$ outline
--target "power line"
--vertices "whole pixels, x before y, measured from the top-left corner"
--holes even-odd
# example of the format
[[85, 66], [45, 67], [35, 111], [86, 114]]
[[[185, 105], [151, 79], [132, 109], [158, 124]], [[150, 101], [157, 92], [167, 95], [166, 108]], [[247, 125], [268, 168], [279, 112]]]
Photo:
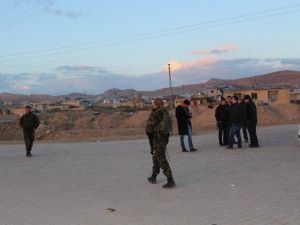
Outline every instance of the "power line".
[[86, 50], [103, 47], [116, 45], [138, 41], [145, 40], [167, 36], [181, 33], [185, 33], [193, 31], [202, 30], [221, 27], [228, 25], [233, 25], [255, 20], [259, 20], [276, 16], [288, 13], [296, 12], [300, 10], [300, 4], [296, 4], [296, 5], [267, 10], [247, 14], [234, 17], [232, 17], [201, 23], [183, 26], [170, 28], [162, 30], [150, 32], [142, 33], [125, 37], [112, 39], [100, 42], [93, 42], [77, 44], [62, 46], [53, 48], [49, 48], [24, 52], [14, 53], [9, 54], [0, 56], [0, 59], [7, 58], [14, 58], [22, 56], [28, 56], [33, 55], [33, 57], [38, 57], [42, 56], [53, 55], [72, 52], [75, 51]]

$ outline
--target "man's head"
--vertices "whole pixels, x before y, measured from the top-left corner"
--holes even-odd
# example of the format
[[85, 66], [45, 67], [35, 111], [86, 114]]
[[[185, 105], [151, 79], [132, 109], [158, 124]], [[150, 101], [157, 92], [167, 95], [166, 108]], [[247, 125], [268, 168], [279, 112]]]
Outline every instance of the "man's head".
[[226, 99], [227, 104], [231, 104], [232, 98], [231, 96], [227, 96]]
[[156, 108], [160, 108], [163, 107], [164, 103], [163, 99], [160, 98], [156, 98], [153, 103]]
[[232, 104], [234, 104], [238, 103], [238, 99], [239, 100], [237, 96], [233, 96], [231, 100]]
[[246, 103], [248, 103], [253, 100], [251, 98], [249, 95], [245, 95], [243, 99], [243, 101]]
[[28, 114], [31, 112], [31, 106], [30, 107], [29, 105], [25, 106], [24, 110], [25, 108], [25, 113]]
[[182, 103], [183, 106], [186, 107], [187, 107], [191, 104], [189, 100], [184, 100]]
[[227, 102], [225, 98], [223, 96], [221, 99], [221, 105], [226, 105]]

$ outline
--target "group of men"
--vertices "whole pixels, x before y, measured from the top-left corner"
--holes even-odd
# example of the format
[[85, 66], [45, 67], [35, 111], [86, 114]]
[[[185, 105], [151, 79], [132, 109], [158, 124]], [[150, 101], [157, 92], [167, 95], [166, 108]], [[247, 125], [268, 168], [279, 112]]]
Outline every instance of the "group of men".
[[[215, 115], [216, 120], [219, 131], [219, 142], [220, 146], [227, 146], [228, 149], [232, 149], [234, 144], [238, 144], [238, 148], [242, 148], [242, 140], [240, 132], [242, 128], [245, 143], [248, 143], [248, 136], [247, 132], [249, 132], [250, 140], [249, 148], [258, 148], [259, 146], [258, 140], [256, 132], [257, 120], [257, 111], [256, 106], [249, 95], [245, 95], [243, 99], [241, 100], [236, 96], [231, 97], [231, 96], [226, 97], [226, 99], [222, 97], [220, 105], [216, 108]], [[237, 142], [235, 139], [236, 136]]]
[[[221, 99], [221, 103], [217, 108], [215, 114], [219, 131], [219, 144], [228, 148], [233, 148], [236, 136], [238, 140], [237, 143], [240, 149], [242, 146], [242, 141], [240, 133], [240, 129], [243, 128], [245, 141], [248, 141], [247, 130], [248, 130], [250, 137], [250, 147], [255, 148], [259, 146], [256, 134], [257, 114], [255, 105], [250, 96], [246, 95], [240, 103], [239, 100], [236, 96], [224, 98]], [[162, 187], [167, 188], [175, 187], [175, 183], [169, 163], [166, 156], [166, 150], [169, 138], [173, 131], [172, 120], [168, 112], [164, 107], [164, 101], [158, 97], [153, 103], [154, 107], [148, 119], [146, 126], [146, 133], [149, 138], [153, 163], [152, 174], [148, 179], [149, 182], [153, 184], [157, 183], [156, 179], [161, 169], [167, 178], [167, 183]], [[176, 115], [182, 152], [193, 152], [198, 150], [194, 148], [192, 138], [192, 126], [191, 121], [192, 115], [189, 110], [190, 101], [184, 100], [181, 104], [176, 107]], [[31, 106], [25, 106], [25, 113], [20, 119], [19, 124], [23, 131], [24, 138], [26, 149], [26, 156], [31, 158], [31, 152], [35, 135], [35, 131], [38, 127], [40, 123], [39, 118], [31, 112]], [[189, 151], [185, 146], [184, 139], [188, 135]]]

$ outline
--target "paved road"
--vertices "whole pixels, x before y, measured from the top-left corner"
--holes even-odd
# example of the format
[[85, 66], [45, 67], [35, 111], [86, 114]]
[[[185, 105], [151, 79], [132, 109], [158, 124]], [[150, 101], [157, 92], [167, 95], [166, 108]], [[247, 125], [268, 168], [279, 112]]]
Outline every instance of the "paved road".
[[[169, 148], [169, 156], [178, 187], [172, 190], [165, 190], [160, 187], [166, 179], [161, 174], [158, 185], [147, 184], [146, 177], [150, 174], [151, 164], [147, 140], [130, 140], [115, 142], [73, 143], [45, 143], [36, 145], [33, 158], [25, 159], [22, 145], [0, 145], [0, 225], [7, 225], [178, 225], [300, 225], [300, 144], [297, 139], [297, 125], [286, 126], [266, 127], [259, 130], [262, 148], [256, 150], [245, 148], [241, 150], [226, 150], [217, 146], [215, 133], [203, 134], [195, 137], [195, 145], [201, 149], [198, 153], [180, 153], [177, 137], [172, 138]], [[112, 213], [108, 208], [116, 209]]]

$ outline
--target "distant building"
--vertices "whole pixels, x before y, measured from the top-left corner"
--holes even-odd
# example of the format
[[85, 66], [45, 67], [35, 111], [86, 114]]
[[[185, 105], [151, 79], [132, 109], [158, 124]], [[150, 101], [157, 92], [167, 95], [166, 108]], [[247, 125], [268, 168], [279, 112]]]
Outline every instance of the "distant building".
[[292, 89], [291, 91], [290, 89], [291, 97], [291, 103], [300, 104], [300, 89]]
[[224, 93], [224, 97], [231, 96], [236, 96], [241, 99], [246, 95], [250, 95], [254, 102], [258, 104], [289, 104], [291, 100], [291, 96], [290, 91], [289, 89], [282, 88], [262, 89], [256, 88], [258, 89], [245, 89], [225, 90]]

